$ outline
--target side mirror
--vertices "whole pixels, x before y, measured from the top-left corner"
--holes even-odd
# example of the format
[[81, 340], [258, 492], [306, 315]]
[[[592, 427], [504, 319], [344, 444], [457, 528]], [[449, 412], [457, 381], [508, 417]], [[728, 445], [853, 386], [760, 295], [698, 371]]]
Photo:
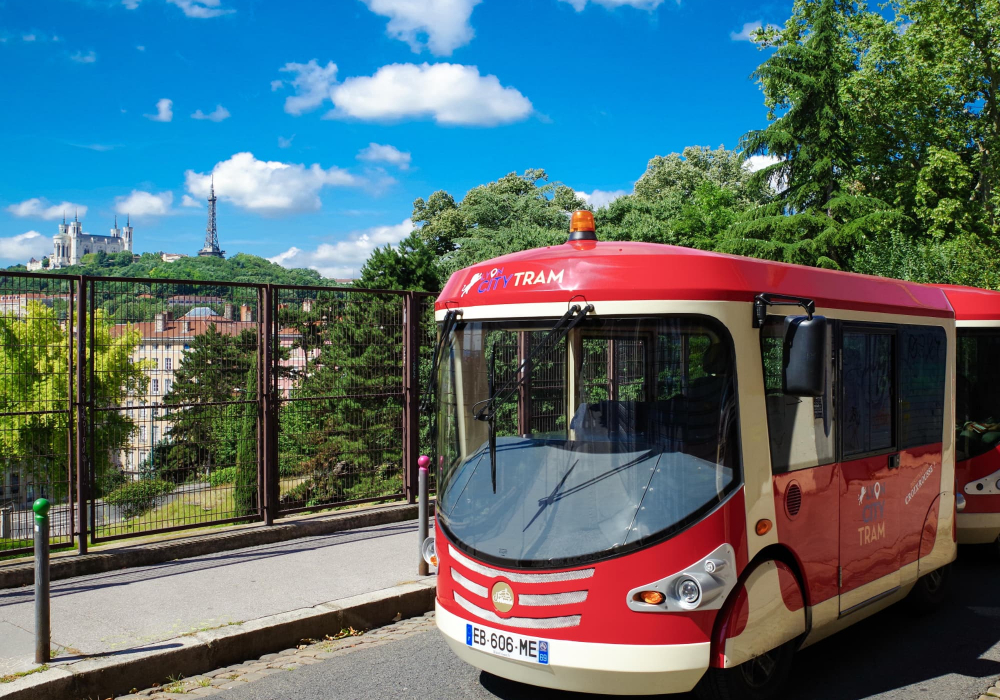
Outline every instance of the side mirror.
[[824, 395], [825, 387], [827, 322], [825, 317], [817, 316], [810, 318], [803, 316], [787, 316], [784, 323], [783, 364], [783, 390], [786, 395], [816, 397]]

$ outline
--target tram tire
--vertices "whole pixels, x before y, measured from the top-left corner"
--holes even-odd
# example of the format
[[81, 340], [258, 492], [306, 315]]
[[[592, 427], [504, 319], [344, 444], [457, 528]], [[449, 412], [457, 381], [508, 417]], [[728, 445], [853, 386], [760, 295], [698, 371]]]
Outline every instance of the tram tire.
[[790, 672], [797, 641], [791, 641], [759, 657], [750, 660], [734, 668], [709, 668], [695, 689], [695, 694], [699, 700], [770, 700], [782, 697], [781, 692]]
[[949, 595], [952, 573], [952, 563], [919, 577], [908, 597], [907, 601], [911, 608], [920, 614], [927, 614], [935, 610], [942, 605]]

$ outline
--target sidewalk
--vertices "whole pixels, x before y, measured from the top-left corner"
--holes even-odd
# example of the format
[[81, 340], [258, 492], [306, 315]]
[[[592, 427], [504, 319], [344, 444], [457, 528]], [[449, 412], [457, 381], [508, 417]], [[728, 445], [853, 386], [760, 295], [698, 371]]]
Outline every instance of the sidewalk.
[[[379, 590], [417, 579], [418, 549], [416, 520], [225, 552], [126, 570], [55, 581], [51, 585], [53, 666], [92, 656], [115, 655], [138, 649], [152, 650], [166, 640]], [[33, 594], [31, 587], [0, 591], [0, 676], [34, 669]]]

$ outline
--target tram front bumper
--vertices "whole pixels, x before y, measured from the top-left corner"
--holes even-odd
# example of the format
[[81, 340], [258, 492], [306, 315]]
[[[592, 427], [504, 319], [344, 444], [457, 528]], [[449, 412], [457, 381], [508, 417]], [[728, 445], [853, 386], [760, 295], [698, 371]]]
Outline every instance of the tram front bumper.
[[546, 665], [525, 662], [494, 655], [466, 645], [466, 625], [471, 622], [459, 617], [436, 604], [437, 626], [456, 655], [464, 661], [491, 674], [531, 685], [568, 691], [620, 695], [647, 695], [690, 692], [709, 668], [710, 643], [663, 645], [623, 645], [555, 640], [551, 642], [553, 659]]

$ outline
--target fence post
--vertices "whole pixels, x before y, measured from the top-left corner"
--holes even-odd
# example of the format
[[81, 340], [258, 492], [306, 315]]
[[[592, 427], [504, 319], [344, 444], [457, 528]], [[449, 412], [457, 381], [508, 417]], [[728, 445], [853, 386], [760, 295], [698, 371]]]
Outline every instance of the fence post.
[[49, 525], [48, 512], [51, 504], [43, 498], [35, 501], [33, 505], [34, 517], [34, 586], [35, 608], [35, 663], [44, 664], [50, 662], [50, 608], [49, 587], [50, 581], [49, 558]]
[[273, 391], [273, 359], [272, 355], [273, 325], [275, 321], [273, 317], [273, 287], [269, 284], [264, 287], [264, 302], [259, 321], [262, 328], [262, 379], [261, 383], [262, 393], [263, 424], [261, 433], [263, 442], [260, 448], [263, 453], [263, 463], [264, 523], [269, 526], [274, 522], [278, 500], [275, 490], [279, 483], [277, 461], [275, 457], [277, 452], [273, 444], [277, 434], [275, 428], [276, 420]]
[[86, 437], [87, 427], [85, 408], [86, 392], [85, 372], [86, 364], [86, 347], [85, 342], [87, 305], [86, 278], [81, 275], [77, 281], [76, 336], [76, 353], [75, 376], [76, 390], [75, 395], [76, 451], [76, 473], [78, 536], [78, 552], [82, 555], [87, 554], [89, 532], [88, 523], [88, 493]]
[[413, 504], [417, 496], [419, 436], [419, 406], [420, 402], [419, 379], [419, 334], [420, 322], [419, 299], [415, 293], [411, 291], [404, 296], [404, 337], [403, 380], [404, 399], [403, 416], [403, 463], [405, 492], [408, 503]]

